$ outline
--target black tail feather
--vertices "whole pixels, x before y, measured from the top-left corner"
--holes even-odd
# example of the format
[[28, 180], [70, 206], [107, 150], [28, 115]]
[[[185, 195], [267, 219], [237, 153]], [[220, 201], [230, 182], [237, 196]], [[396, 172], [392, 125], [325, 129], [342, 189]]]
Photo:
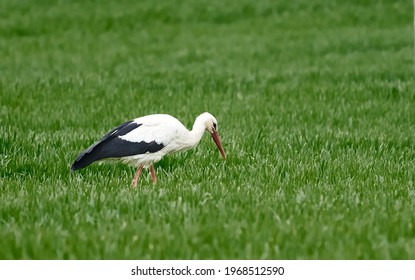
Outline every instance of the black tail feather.
[[76, 159], [74, 162], [71, 167], [71, 171], [73, 171], [84, 168], [96, 161], [103, 158], [99, 158], [99, 153], [98, 151], [94, 149], [99, 143], [97, 143], [81, 153]]
[[132, 121], [128, 121], [116, 127], [110, 131], [98, 141], [85, 150], [78, 156], [74, 162], [71, 167], [71, 172], [86, 167], [96, 161], [105, 158], [105, 157], [102, 153], [103, 144], [110, 141], [113, 138], [120, 134], [118, 132], [124, 131], [123, 132], [124, 135], [133, 129], [139, 126]]

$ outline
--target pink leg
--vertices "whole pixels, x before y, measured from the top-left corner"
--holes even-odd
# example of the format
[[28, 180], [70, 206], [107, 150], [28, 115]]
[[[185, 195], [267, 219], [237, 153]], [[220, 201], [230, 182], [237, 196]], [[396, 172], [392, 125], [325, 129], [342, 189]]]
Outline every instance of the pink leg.
[[140, 165], [137, 170], [133, 180], [132, 179], [131, 187], [134, 188], [136, 187], [139, 175], [141, 174], [143, 167], [144, 166]]
[[152, 164], [150, 166], [150, 170], [152, 177], [153, 185], [155, 185], [157, 181], [156, 174], [155, 176], [155, 171]]

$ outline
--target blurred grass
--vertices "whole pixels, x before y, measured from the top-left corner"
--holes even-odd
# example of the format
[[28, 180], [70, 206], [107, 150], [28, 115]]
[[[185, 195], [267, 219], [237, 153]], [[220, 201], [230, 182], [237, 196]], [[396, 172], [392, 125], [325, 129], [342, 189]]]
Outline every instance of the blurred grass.
[[[414, 114], [413, 8], [408, 1], [206, 1], [39, 1], [0, 1], [0, 162], [0, 259], [399, 259], [415, 259]], [[122, 164], [94, 165], [71, 175], [68, 168], [77, 154], [113, 127], [126, 120], [151, 113], [170, 113], [191, 127], [195, 116], [207, 110], [217, 117], [222, 140], [229, 159], [224, 162], [207, 136], [195, 150], [163, 159], [156, 167], [159, 183], [153, 188], [149, 175], [143, 176], [136, 191], [128, 187], [135, 170]]]

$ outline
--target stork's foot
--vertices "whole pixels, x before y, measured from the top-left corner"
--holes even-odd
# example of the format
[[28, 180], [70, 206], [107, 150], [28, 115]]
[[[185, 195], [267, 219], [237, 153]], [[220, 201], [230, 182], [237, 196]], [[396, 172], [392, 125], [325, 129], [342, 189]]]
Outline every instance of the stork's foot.
[[135, 175], [132, 181], [131, 186], [133, 188], [135, 188], [137, 184], [139, 175], [141, 174], [143, 167], [144, 166], [140, 165], [137, 170]]
[[150, 170], [152, 178], [153, 184], [154, 186], [157, 182], [157, 179], [155, 173], [155, 171], [152, 164], [150, 166]]

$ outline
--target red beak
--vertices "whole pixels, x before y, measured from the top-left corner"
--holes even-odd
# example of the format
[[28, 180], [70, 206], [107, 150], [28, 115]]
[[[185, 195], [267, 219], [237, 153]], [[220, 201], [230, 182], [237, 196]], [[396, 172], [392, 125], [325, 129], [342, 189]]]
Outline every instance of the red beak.
[[226, 160], [226, 155], [221, 144], [221, 142], [217, 131], [215, 131], [211, 134], [212, 136], [212, 137], [220, 152], [223, 158]]

